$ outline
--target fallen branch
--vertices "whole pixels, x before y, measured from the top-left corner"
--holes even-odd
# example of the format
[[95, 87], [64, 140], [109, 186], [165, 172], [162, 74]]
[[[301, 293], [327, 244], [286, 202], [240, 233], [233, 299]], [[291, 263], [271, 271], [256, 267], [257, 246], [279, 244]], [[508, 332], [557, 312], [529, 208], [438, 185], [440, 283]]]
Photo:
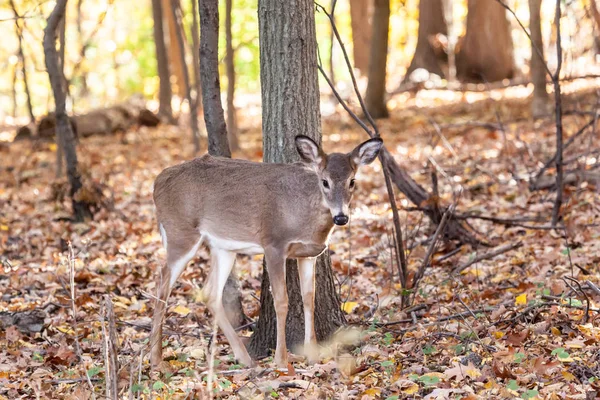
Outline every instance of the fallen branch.
[[455, 268], [450, 274], [454, 275], [458, 274], [472, 265], [478, 262], [485, 260], [490, 259], [507, 252], [520, 247], [524, 244], [520, 241], [512, 243], [509, 243], [499, 247], [491, 251], [477, 256], [463, 264]]
[[103, 337], [103, 346], [105, 362], [105, 370], [106, 398], [113, 400], [118, 400], [118, 377], [117, 375], [119, 367], [118, 362], [118, 343], [113, 306], [112, 302], [109, 295], [104, 295], [103, 319], [101, 321]]

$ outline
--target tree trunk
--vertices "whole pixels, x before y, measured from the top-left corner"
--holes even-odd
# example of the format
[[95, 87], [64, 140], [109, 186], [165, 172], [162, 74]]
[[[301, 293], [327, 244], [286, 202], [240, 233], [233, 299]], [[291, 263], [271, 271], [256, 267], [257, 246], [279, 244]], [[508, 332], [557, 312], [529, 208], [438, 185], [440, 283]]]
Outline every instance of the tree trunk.
[[464, 82], [492, 82], [512, 78], [514, 74], [513, 45], [509, 23], [504, 7], [495, 0], [468, 0], [468, 12], [466, 26], [466, 32], [456, 56], [457, 77]]
[[235, 78], [234, 51], [232, 41], [232, 0], [226, 0], [225, 3], [226, 9], [225, 24], [226, 46], [226, 53], [225, 60], [227, 79], [227, 117], [228, 139], [230, 147], [233, 151], [239, 149], [236, 111], [234, 103], [235, 93]]
[[[541, 19], [540, 14], [541, 0], [529, 0], [530, 20], [530, 29], [532, 42], [531, 47], [530, 75], [534, 86], [533, 98], [531, 106], [532, 110], [532, 114], [534, 118], [538, 118], [548, 114], [549, 110], [548, 95], [546, 85], [546, 74], [545, 61], [543, 56], [544, 52], [543, 41], [541, 30]], [[542, 56], [536, 51], [536, 46]]]
[[177, 93], [180, 98], [184, 98], [186, 96], [185, 89], [185, 72], [186, 64], [181, 62], [181, 54], [178, 44], [178, 31], [179, 29], [175, 15], [172, 10], [173, 6], [180, 8], [179, 0], [162, 0], [163, 16], [163, 20], [166, 24], [166, 32], [165, 41], [172, 75], [175, 79], [175, 93]]
[[[80, 59], [82, 63], [85, 58], [85, 54], [87, 47], [83, 41], [84, 37], [83, 32], [83, 14], [82, 10], [83, 0], [78, 0], [77, 5], [77, 27], [78, 37], [80, 49]], [[85, 66], [80, 70], [81, 88], [78, 96], [87, 96], [89, 89], [87, 83], [87, 74]]]
[[[312, 0], [300, 0], [287, 3], [286, 7], [281, 7], [279, 0], [259, 0], [259, 33], [263, 118], [262, 122], [263, 134], [264, 162], [295, 162], [299, 160], [294, 141], [298, 134], [308, 135], [319, 144], [321, 140], [321, 132], [317, 70], [317, 51], [314, 15], [314, 6]], [[326, 252], [316, 260], [315, 329], [318, 340], [324, 340], [337, 329], [346, 323], [335, 288], [329, 257]], [[261, 308], [257, 326], [249, 345], [250, 354], [256, 357], [266, 356], [276, 345], [276, 316], [267, 272], [263, 264], [263, 277], [261, 295]], [[286, 283], [289, 300], [286, 339], [287, 345], [292, 349], [303, 343], [304, 337], [303, 303], [301, 297], [296, 260], [288, 260], [286, 264]]]
[[368, 84], [365, 98], [365, 102], [367, 109], [373, 118], [387, 118], [389, 115], [386, 103], [386, 70], [388, 45], [390, 7], [389, 0], [375, 0], [375, 7], [373, 16], [370, 60], [369, 64], [368, 79]]
[[200, 40], [200, 68], [202, 87], [202, 94], [204, 109], [204, 115], [208, 137], [208, 150], [209, 154], [231, 157], [224, 114], [220, 96], [221, 92], [218, 64], [218, 45], [219, 19], [218, 0], [199, 0], [200, 26], [201, 33]]
[[183, 66], [183, 81], [185, 93], [189, 108], [190, 120], [190, 124], [192, 135], [192, 141], [195, 153], [198, 153], [200, 149], [200, 135], [197, 111], [195, 107], [195, 103], [192, 99], [192, 89], [189, 74], [185, 60], [185, 46], [183, 22], [181, 12], [181, 8], [179, 2], [171, 1], [171, 13], [175, 16], [176, 34], [176, 38], [179, 49], [178, 54], [180, 58], [180, 62]]
[[199, 56], [200, 48], [199, 40], [200, 36], [198, 23], [198, 0], [191, 0], [192, 8], [192, 26], [191, 30], [192, 34], [192, 49], [194, 68], [195, 106], [197, 114], [202, 107], [200, 68], [200, 60]]
[[373, 0], [350, 0], [351, 25], [352, 33], [354, 62], [355, 68], [359, 69], [362, 74], [367, 74], [369, 66], [370, 53], [372, 30], [372, 25], [371, 21], [373, 14]]
[[[204, 105], [204, 115], [209, 144], [208, 151], [212, 156], [231, 157], [231, 153], [228, 140], [227, 127], [225, 123], [224, 114], [221, 102], [218, 63], [218, 45], [219, 19], [218, 0], [199, 0], [200, 22], [200, 74], [202, 85], [202, 93]], [[229, 276], [224, 289], [223, 298], [223, 304], [229, 321], [235, 328], [244, 325], [247, 319], [243, 311], [242, 298], [236, 273], [234, 268]]]
[[73, 212], [75, 221], [81, 221], [92, 216], [88, 203], [77, 199], [77, 193], [82, 186], [81, 179], [78, 170], [78, 163], [76, 151], [75, 138], [65, 108], [66, 95], [63, 83], [63, 75], [60, 70], [58, 54], [56, 47], [56, 40], [60, 21], [64, 18], [67, 0], [58, 0], [54, 9], [48, 18], [43, 41], [46, 66], [53, 92], [56, 106], [55, 112], [57, 124], [57, 139], [65, 154], [67, 170], [67, 174], [70, 185], [70, 195], [72, 199]]
[[154, 25], [154, 39], [156, 51], [157, 69], [159, 80], [159, 115], [164, 118], [170, 123], [173, 122], [173, 116], [171, 104], [172, 94], [172, 90], [170, 80], [169, 62], [166, 47], [164, 36], [163, 19], [163, 14], [161, 0], [152, 0], [152, 6]]
[[21, 67], [23, 83], [26, 96], [27, 106], [30, 118], [30, 122], [33, 123], [35, 122], [35, 116], [33, 110], [30, 91], [28, 83], [26, 67], [26, 62], [23, 49], [23, 39], [22, 35], [23, 33], [23, 29], [19, 23], [20, 17], [13, 0], [10, 0], [10, 5], [12, 9], [15, 19], [15, 25], [18, 42], [18, 56]]
[[422, 68], [441, 77], [446, 77], [440, 62], [447, 61], [447, 55], [442, 51], [434, 49], [431, 40], [435, 35], [439, 34], [448, 35], [448, 31], [444, 15], [442, 0], [420, 0], [419, 5], [419, 23], [417, 44], [412, 61], [407, 71], [405, 80], [409, 80], [412, 72], [417, 69]]

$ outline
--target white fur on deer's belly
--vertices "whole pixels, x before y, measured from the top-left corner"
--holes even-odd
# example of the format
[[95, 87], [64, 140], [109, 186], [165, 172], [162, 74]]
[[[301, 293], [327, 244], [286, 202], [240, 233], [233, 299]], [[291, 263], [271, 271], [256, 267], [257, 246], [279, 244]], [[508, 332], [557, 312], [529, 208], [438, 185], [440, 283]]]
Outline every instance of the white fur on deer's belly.
[[264, 249], [259, 245], [254, 243], [225, 239], [212, 235], [207, 232], [201, 232], [202, 237], [205, 242], [208, 246], [212, 248], [216, 248], [233, 252], [242, 254], [253, 255], [260, 254], [264, 254]]

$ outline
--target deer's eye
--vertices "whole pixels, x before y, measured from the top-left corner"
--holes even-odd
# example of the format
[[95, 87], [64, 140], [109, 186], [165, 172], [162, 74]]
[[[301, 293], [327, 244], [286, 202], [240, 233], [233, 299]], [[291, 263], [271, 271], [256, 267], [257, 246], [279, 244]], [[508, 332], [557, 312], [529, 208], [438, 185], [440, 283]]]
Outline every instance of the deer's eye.
[[329, 189], [330, 186], [329, 185], [328, 181], [325, 179], [323, 179], [322, 182], [323, 187]]
[[350, 182], [349, 186], [350, 188], [354, 188], [355, 184], [355, 179], [351, 179]]

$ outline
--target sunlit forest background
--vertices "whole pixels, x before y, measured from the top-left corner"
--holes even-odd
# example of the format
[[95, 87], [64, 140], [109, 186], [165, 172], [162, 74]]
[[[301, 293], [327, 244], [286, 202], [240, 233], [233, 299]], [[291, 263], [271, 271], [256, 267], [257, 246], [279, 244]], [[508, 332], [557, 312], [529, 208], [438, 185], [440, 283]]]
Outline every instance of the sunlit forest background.
[[[79, 0], [68, 2], [65, 29], [65, 56], [64, 73], [69, 83], [68, 109], [76, 113], [121, 102], [134, 94], [142, 94], [156, 110], [158, 83], [153, 37], [153, 20], [150, 2]], [[13, 0], [16, 10], [20, 18], [16, 19], [8, 1], [0, 7], [0, 31], [4, 39], [0, 52], [0, 117], [6, 123], [25, 123], [28, 115], [23, 80], [25, 71], [28, 80], [34, 115], [41, 116], [53, 110], [53, 101], [43, 59], [42, 38], [47, 16], [55, 4], [50, 1]], [[243, 111], [248, 105], [259, 106], [260, 74], [258, 40], [257, 1], [234, 0], [232, 15], [232, 45], [235, 52], [236, 96], [235, 105]], [[587, 1], [569, 1], [561, 20], [564, 57], [563, 77], [572, 77], [597, 73], [598, 32]], [[416, 47], [418, 35], [418, 0], [391, 0], [387, 87], [388, 92], [402, 91], [402, 83]], [[329, 21], [323, 13], [316, 12], [316, 18], [319, 53], [323, 64], [329, 66], [332, 59], [336, 83], [342, 93], [350, 94], [349, 77], [338, 45], [333, 44]], [[513, 17], [509, 18], [514, 46], [515, 79], [526, 80], [529, 72], [528, 61], [531, 55], [530, 42]], [[551, 69], [556, 65], [554, 3], [545, 0], [541, 9], [545, 54]], [[349, 1], [338, 1], [335, 16], [339, 31], [352, 57], [353, 41]], [[172, 66], [173, 106], [179, 109], [184, 96], [179, 56], [176, 46], [169, 46], [169, 61]], [[452, 1], [448, 36], [457, 38], [465, 34], [467, 7], [466, 1]], [[180, 1], [183, 12], [183, 27], [186, 37], [186, 61], [190, 69], [192, 65], [192, 5], [190, 1]], [[529, 13], [527, 0], [514, 0], [510, 5], [521, 19], [527, 23]], [[26, 68], [24, 72], [19, 59], [17, 35], [21, 35]], [[168, 40], [175, 41], [174, 18], [165, 18], [168, 23]], [[222, 60], [225, 56], [225, 33], [220, 36], [219, 54]], [[227, 87], [225, 65], [221, 62], [222, 86], [224, 93]], [[391, 108], [406, 101], [408, 96], [400, 96], [391, 100]], [[531, 86], [518, 91], [513, 95], [524, 97], [530, 94]], [[220, 2], [221, 31], [225, 20], [224, 2]], [[320, 85], [323, 95], [331, 92], [322, 79]], [[445, 93], [450, 97], [462, 95], [458, 93]], [[366, 71], [357, 71], [364, 78]], [[430, 97], [425, 91], [421, 96]], [[169, 7], [163, 7], [169, 15]]]

